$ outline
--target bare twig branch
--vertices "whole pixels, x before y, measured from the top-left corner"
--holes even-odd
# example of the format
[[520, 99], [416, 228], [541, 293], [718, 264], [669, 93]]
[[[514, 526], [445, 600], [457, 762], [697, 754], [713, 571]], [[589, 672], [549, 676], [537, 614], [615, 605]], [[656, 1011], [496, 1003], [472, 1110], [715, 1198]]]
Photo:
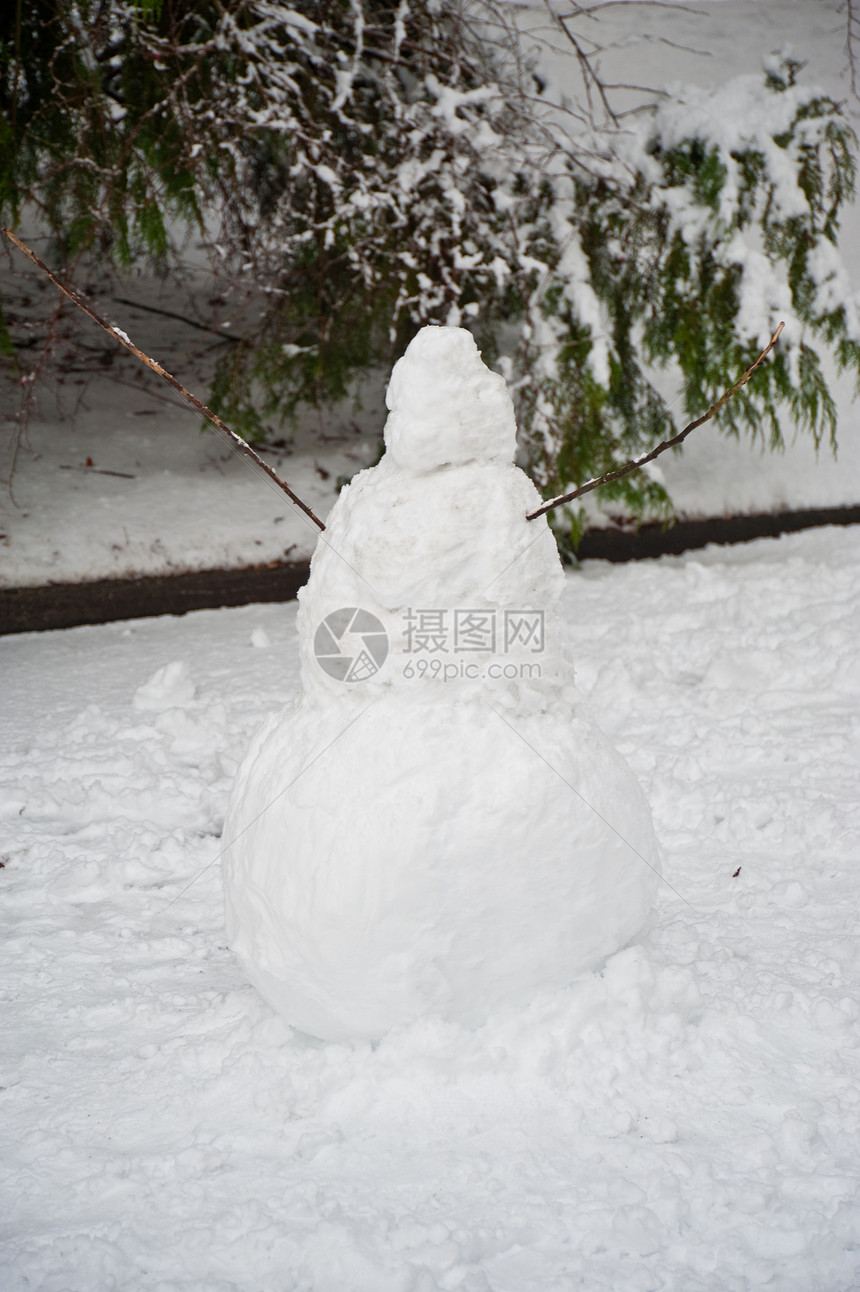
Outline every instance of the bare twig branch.
[[855, 98], [860, 98], [860, 69], [858, 63], [857, 47], [860, 43], [860, 8], [856, 0], [845, 0], [846, 32], [845, 52], [847, 56], [851, 90]]
[[92, 320], [148, 367], [161, 377], [215, 428], [227, 436], [238, 451], [250, 460], [272, 480], [321, 530], [325, 528], [324, 524], [278, 475], [270, 465], [254, 451], [249, 444], [223, 422], [221, 418], [192, 394], [170, 373], [136, 346], [122, 330], [103, 319], [76, 290], [60, 281], [38, 256], [7, 228], [3, 228], [2, 233], [40, 269], [45, 273], [52, 283]]
[[540, 508], [527, 515], [527, 520], [532, 520], [557, 507], [572, 501], [603, 485], [612, 483], [650, 462], [669, 448], [679, 445], [693, 431], [716, 415], [734, 394], [743, 387], [776, 344], [785, 326], [784, 322], [780, 322], [768, 345], [737, 382], [718, 399], [704, 414], [687, 425], [675, 436], [663, 441], [648, 453], [602, 475], [586, 482], [574, 490], [545, 502]]
[[180, 313], [160, 307], [149, 305], [123, 297], [118, 296], [114, 298], [117, 303], [128, 305], [140, 310], [181, 321], [189, 326], [216, 336], [223, 341], [234, 344], [240, 344], [244, 339], [236, 334], [228, 333]]
[[[675, 12], [684, 12], [700, 17], [701, 11], [688, 6], [676, 3], [676, 0], [624, 0], [629, 7], [636, 5], [652, 8], [668, 8]], [[585, 6], [577, 5], [572, 13], [564, 16], [572, 18], [583, 16], [587, 17], [605, 9], [617, 8], [618, 0], [605, 0], [605, 2]]]
[[7, 484], [10, 499], [14, 506], [18, 506], [14, 490], [14, 481], [22, 443], [27, 437], [30, 419], [34, 405], [36, 388], [42, 371], [57, 344], [59, 324], [67, 303], [60, 297], [52, 312], [46, 337], [40, 342], [34, 337], [32, 343], [41, 345], [36, 359], [35, 366], [21, 376], [22, 393], [13, 436], [13, 447]]
[[[657, 97], [668, 97], [665, 91], [655, 86], [622, 83], [614, 84], [605, 80], [599, 64], [599, 57], [615, 46], [602, 44], [598, 39], [602, 11], [616, 8], [619, 0], [607, 0], [603, 3], [579, 4], [572, 0], [568, 9], [556, 0], [543, 0], [544, 9], [550, 21], [548, 27], [529, 26], [529, 35], [557, 52], [557, 43], [546, 32], [561, 33], [576, 57], [585, 100], [580, 110], [589, 118], [589, 124], [600, 131], [620, 129], [624, 118], [637, 112], [649, 110]], [[670, 0], [625, 0], [625, 5], [651, 9], [670, 8], [675, 12], [686, 12], [700, 16], [697, 11]], [[637, 107], [620, 110], [611, 99], [617, 91], [627, 91], [646, 96], [646, 100]], [[660, 41], [693, 54], [708, 53], [646, 32], [640, 32], [640, 38], [646, 41]], [[553, 102], [552, 107], [557, 110], [565, 105]], [[602, 109], [603, 117], [599, 118], [598, 109]]]

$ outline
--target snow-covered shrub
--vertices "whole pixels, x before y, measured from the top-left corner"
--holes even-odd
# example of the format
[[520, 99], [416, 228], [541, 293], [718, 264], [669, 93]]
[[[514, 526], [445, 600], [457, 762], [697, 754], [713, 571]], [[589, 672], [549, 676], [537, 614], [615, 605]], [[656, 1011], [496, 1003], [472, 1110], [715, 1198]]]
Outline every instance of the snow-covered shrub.
[[[672, 364], [683, 381], [683, 410], [692, 420], [753, 362], [782, 318], [787, 325], [780, 347], [721, 413], [722, 427], [736, 434], [743, 429], [781, 447], [780, 405], [786, 406], [794, 423], [835, 442], [836, 412], [822, 369], [819, 348], [830, 347], [838, 366], [860, 372], [860, 321], [837, 249], [839, 206], [854, 193], [853, 135], [834, 100], [796, 84], [797, 62], [770, 65], [764, 78], [739, 76], [714, 93], [686, 87], [635, 128], [594, 141], [586, 170], [575, 150], [569, 154], [570, 195], [556, 182], [555, 220], [557, 260], [519, 355], [531, 467], [550, 497], [647, 449], [677, 429], [647, 370]], [[631, 510], [666, 512], [670, 503], [658, 481], [633, 475], [603, 489], [603, 499], [621, 499]]]
[[487, 8], [433, 0], [299, 0], [149, 1], [145, 9], [126, 0], [63, 0], [52, 13], [26, 7], [21, 61], [16, 63], [12, 14], [3, 19], [11, 164], [0, 192], [5, 218], [14, 220], [25, 198], [38, 203], [67, 260], [83, 245], [100, 245], [126, 265], [141, 251], [168, 260], [167, 217], [195, 220], [224, 268], [264, 289], [270, 308], [219, 368], [212, 403], [247, 435], [260, 428], [250, 391], [262, 389], [265, 416], [289, 414], [300, 401], [341, 397], [357, 373], [401, 350], [422, 321], [472, 319], [490, 351], [495, 325], [524, 309], [523, 288], [537, 272], [522, 269], [521, 230], [539, 199], [534, 147], [538, 136], [527, 111], [516, 47], [505, 48], [510, 32], [486, 26]]
[[[738, 78], [715, 93], [686, 89], [632, 119], [559, 112], [525, 59], [508, 5], [479, 0], [66, 0], [48, 8], [27, 1], [0, 16], [1, 162], [0, 217], [14, 225], [26, 203], [36, 206], [55, 236], [55, 254], [72, 267], [81, 252], [98, 248], [126, 266], [145, 254], [166, 268], [171, 263], [170, 220], [196, 225], [223, 271], [262, 292], [267, 307], [219, 365], [209, 402], [249, 438], [302, 402], [338, 399], [372, 365], [386, 366], [425, 322], [462, 323], [512, 381], [523, 431], [522, 460], [548, 497], [652, 445], [674, 426], [652, 380], [654, 367], [674, 365], [684, 384], [684, 409], [695, 416], [752, 361], [782, 317], [788, 324], [780, 349], [722, 414], [723, 426], [780, 440], [779, 404], [818, 438], [834, 429], [834, 411], [819, 357], [829, 346], [840, 365], [860, 367], [860, 331], [836, 249], [839, 209], [853, 189], [853, 136], [836, 102], [797, 83], [797, 64], [773, 65], [765, 78]], [[605, 491], [637, 513], [671, 514], [671, 504], [658, 480], [640, 471]], [[561, 532], [576, 531], [577, 516], [558, 517]]]

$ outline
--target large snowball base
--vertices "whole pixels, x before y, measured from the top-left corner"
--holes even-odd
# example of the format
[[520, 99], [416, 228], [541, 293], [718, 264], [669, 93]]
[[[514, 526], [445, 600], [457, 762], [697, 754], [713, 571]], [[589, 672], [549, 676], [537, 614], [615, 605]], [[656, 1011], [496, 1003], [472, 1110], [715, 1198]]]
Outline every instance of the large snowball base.
[[295, 1027], [324, 1039], [375, 1038], [426, 1013], [474, 1026], [499, 1007], [529, 1002], [535, 994], [563, 987], [627, 942], [643, 925], [652, 903], [657, 855], [648, 807], [629, 768], [589, 720], [543, 714], [527, 719], [501, 714], [479, 699], [451, 708], [395, 695], [370, 704], [341, 735], [343, 713], [334, 721], [316, 706], [300, 705], [264, 728], [241, 774], [224, 837], [238, 837], [226, 856], [228, 935], [250, 978], [264, 997]]

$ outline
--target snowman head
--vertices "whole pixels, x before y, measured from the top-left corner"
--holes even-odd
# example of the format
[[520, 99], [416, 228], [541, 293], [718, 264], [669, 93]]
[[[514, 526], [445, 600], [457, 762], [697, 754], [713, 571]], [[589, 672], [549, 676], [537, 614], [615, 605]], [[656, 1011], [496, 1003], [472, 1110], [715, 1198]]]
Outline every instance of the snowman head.
[[516, 424], [513, 406], [504, 378], [486, 367], [470, 332], [456, 327], [426, 326], [418, 333], [394, 367], [386, 395], [389, 415], [383, 432], [388, 453], [400, 467], [423, 473], [444, 466], [475, 462], [512, 463], [516, 445]]

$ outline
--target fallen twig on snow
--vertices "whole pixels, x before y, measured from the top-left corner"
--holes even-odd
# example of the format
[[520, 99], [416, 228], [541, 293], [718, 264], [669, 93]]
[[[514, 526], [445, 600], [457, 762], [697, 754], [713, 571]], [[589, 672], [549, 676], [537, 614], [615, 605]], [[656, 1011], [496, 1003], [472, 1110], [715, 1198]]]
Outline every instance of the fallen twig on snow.
[[227, 436], [238, 451], [250, 460], [260, 469], [322, 530], [326, 527], [308, 505], [303, 502], [264, 459], [259, 456], [248, 443], [224, 423], [222, 419], [190, 392], [170, 373], [133, 343], [124, 331], [102, 318], [77, 291], [58, 279], [45, 263], [8, 228], [3, 228], [1, 232], [41, 270], [45, 273], [52, 283], [92, 320], [142, 362], [163, 379], [215, 428]]
[[181, 313], [164, 308], [147, 304], [119, 296], [114, 298], [117, 303], [128, 305], [140, 310], [177, 320], [189, 326], [216, 336], [221, 340], [233, 344], [242, 344], [243, 338], [236, 334], [225, 332], [221, 329], [201, 322]]
[[749, 379], [756, 368], [760, 365], [776, 344], [785, 326], [784, 322], [780, 322], [768, 345], [737, 382], [728, 390], [700, 417], [691, 422], [676, 435], [659, 443], [656, 447], [646, 454], [598, 477], [593, 478], [571, 491], [547, 501], [538, 509], [527, 515], [527, 520], [533, 520], [553, 509], [576, 499], [598, 487], [615, 481], [650, 462], [666, 450], [679, 444], [694, 430], [712, 418]]

